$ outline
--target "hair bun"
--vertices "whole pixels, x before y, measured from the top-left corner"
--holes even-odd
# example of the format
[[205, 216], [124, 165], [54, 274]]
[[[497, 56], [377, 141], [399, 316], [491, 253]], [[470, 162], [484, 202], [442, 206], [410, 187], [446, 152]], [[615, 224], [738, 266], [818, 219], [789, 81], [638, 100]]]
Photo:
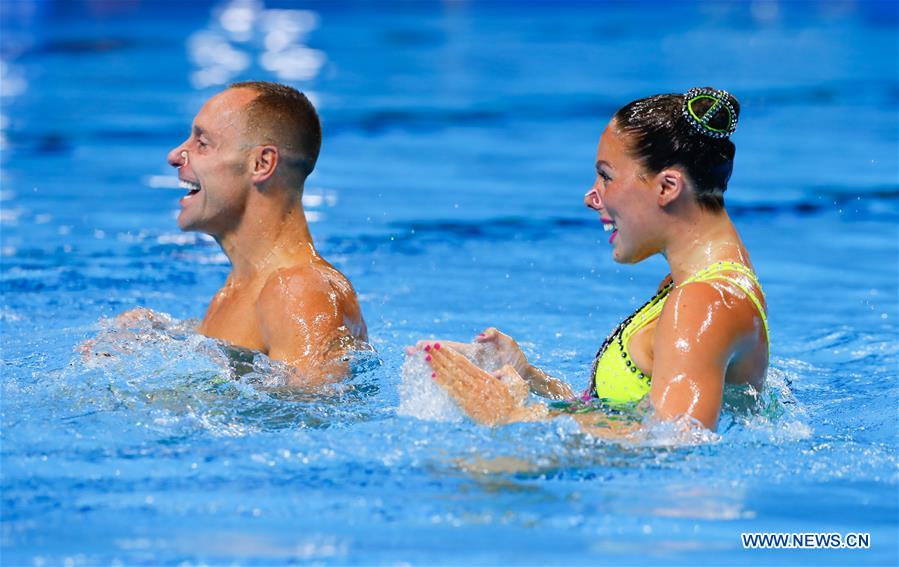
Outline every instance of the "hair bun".
[[739, 116], [739, 104], [736, 99], [726, 91], [707, 87], [690, 89], [684, 95], [683, 115], [689, 124], [700, 134], [713, 138], [719, 139], [728, 138], [736, 129]]

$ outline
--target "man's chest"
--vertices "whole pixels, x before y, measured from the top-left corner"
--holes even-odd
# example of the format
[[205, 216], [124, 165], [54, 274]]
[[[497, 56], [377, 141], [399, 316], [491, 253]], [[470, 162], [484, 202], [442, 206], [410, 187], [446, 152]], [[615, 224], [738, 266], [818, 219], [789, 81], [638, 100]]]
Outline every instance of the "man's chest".
[[239, 292], [222, 290], [212, 300], [198, 329], [203, 334], [210, 337], [224, 340], [234, 344], [260, 351], [266, 352], [267, 347], [262, 337], [256, 306], [257, 294], [249, 291]]

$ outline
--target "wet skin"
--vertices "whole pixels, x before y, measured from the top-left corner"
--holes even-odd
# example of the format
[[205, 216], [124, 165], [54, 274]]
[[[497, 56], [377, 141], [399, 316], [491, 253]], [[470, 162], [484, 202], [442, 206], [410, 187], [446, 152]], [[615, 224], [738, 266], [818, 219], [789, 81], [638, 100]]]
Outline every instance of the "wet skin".
[[[732, 261], [751, 267], [749, 256], [726, 212], [703, 210], [695, 200], [689, 178], [677, 166], [657, 173], [643, 171], [640, 163], [630, 155], [625, 137], [618, 132], [613, 121], [602, 134], [596, 157], [597, 178], [583, 199], [586, 206], [598, 212], [601, 223], [617, 228], [610, 240], [616, 262], [635, 263], [658, 253], [667, 259], [674, 285], [659, 318], [636, 333], [625, 348], [640, 370], [652, 377], [649, 399], [657, 418], [670, 421], [687, 416], [714, 431], [719, 417], [725, 383], [748, 384], [761, 389], [768, 363], [768, 346], [762, 319], [752, 302], [737, 286], [718, 280], [677, 285], [703, 268], [720, 261]], [[497, 396], [498, 377], [445, 352], [454, 349], [461, 355], [466, 347], [444, 342], [443, 352], [428, 350], [436, 381], [449, 391], [465, 411], [475, 420], [489, 425], [556, 417], [541, 404], [528, 405], [520, 395]], [[491, 342], [501, 360], [511, 361], [501, 372], [503, 385], [526, 383], [535, 394], [553, 398], [571, 397], [570, 387], [530, 364], [514, 339], [489, 328], [475, 342]], [[584, 416], [576, 418], [587, 432], [598, 435], [618, 436], [622, 432], [593, 427]], [[737, 273], [729, 273], [750, 287], [755, 287], [751, 281]], [[434, 348], [432, 342], [421, 342], [417, 349]]]
[[302, 207], [301, 192], [290, 182], [297, 174], [285, 172], [285, 163], [276, 145], [259, 143], [248, 130], [243, 108], [258, 95], [249, 88], [228, 89], [210, 99], [195, 117], [189, 138], [170, 152], [168, 159], [190, 191], [180, 202], [179, 227], [186, 231], [202, 231], [214, 237], [230, 260], [233, 268], [221, 290], [214, 296], [198, 329], [201, 334], [264, 353], [293, 367], [291, 386], [304, 387], [343, 378], [348, 370], [340, 358], [358, 341], [366, 341], [367, 333], [355, 292], [345, 276], [316, 253]]

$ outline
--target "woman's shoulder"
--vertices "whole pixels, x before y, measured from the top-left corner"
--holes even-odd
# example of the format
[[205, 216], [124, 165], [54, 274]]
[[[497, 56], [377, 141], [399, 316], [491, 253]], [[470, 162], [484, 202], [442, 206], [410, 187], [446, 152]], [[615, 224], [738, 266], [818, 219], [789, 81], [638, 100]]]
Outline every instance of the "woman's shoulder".
[[695, 274], [680, 284], [678, 288], [694, 288], [710, 287], [730, 297], [733, 302], [740, 302], [745, 300], [756, 307], [762, 317], [765, 317], [766, 305], [765, 297], [761, 285], [752, 266], [747, 263], [734, 261], [721, 261], [710, 265]]
[[765, 319], [764, 304], [757, 299], [762, 294], [751, 281], [742, 281], [729, 277], [696, 279], [684, 282], [672, 288], [660, 317], [660, 324], [671, 326], [671, 332], [680, 337], [696, 335], [703, 335], [710, 338], [714, 335], [725, 342], [757, 327], [758, 318]]

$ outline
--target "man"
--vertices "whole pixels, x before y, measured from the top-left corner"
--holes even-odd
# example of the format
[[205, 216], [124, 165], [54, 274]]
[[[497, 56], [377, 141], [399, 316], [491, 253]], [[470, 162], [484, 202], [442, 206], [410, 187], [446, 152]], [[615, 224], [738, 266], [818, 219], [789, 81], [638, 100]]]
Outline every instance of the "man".
[[198, 329], [201, 334], [264, 353], [297, 369], [292, 385], [312, 385], [343, 377], [347, 368], [341, 357], [355, 341], [365, 341], [367, 333], [355, 292], [345, 276], [316, 253], [301, 201], [305, 181], [315, 166], [321, 143], [321, 128], [315, 109], [305, 96], [289, 86], [266, 82], [239, 82], [208, 100], [194, 119], [189, 138], [168, 154], [168, 162], [177, 169], [180, 182], [190, 192], [180, 200], [179, 227], [185, 231], [201, 231], [214, 237], [233, 266], [223, 288], [214, 296]]

